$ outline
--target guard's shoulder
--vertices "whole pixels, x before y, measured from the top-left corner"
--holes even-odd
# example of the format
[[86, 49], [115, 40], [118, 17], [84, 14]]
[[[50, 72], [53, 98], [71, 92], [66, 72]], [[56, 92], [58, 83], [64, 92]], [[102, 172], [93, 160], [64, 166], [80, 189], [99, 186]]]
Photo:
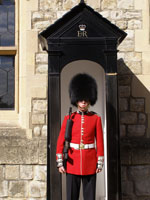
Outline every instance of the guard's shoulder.
[[[71, 117], [75, 115], [76, 115], [77, 112], [75, 111], [71, 113]], [[69, 116], [69, 113], [67, 113], [66, 116]]]
[[90, 111], [91, 116], [92, 115], [96, 115], [95, 116], [99, 117], [101, 116], [97, 113], [93, 111]]

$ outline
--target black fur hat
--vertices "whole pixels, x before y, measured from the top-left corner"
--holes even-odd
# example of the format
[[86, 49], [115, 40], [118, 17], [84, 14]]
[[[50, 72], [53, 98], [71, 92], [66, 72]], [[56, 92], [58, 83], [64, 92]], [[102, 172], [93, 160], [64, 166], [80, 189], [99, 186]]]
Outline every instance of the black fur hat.
[[88, 100], [92, 106], [93, 105], [96, 103], [97, 99], [97, 85], [95, 79], [89, 75], [84, 73], [85, 74], [78, 74], [74, 76], [70, 82], [69, 89], [69, 94], [71, 102], [72, 105], [77, 106], [77, 101]]

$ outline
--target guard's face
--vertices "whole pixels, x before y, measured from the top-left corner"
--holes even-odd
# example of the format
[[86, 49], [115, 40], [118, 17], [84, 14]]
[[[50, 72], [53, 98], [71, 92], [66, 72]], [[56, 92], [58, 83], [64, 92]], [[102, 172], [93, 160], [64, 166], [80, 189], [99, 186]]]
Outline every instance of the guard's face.
[[81, 111], [86, 111], [88, 108], [90, 104], [90, 102], [85, 100], [81, 100], [83, 101], [78, 101], [77, 104], [78, 109]]

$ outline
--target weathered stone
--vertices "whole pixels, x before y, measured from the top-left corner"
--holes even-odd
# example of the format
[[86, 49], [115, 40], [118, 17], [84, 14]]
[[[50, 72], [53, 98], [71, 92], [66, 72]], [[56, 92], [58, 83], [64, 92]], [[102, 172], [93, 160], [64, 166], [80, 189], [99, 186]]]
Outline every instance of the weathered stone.
[[133, 182], [129, 181], [122, 181], [122, 194], [127, 196], [132, 195], [134, 190], [133, 189]]
[[133, 74], [138, 74], [136, 75], [142, 74], [142, 63], [140, 62], [136, 62], [130, 61], [132, 62], [127, 62], [127, 65]]
[[127, 29], [127, 21], [122, 21], [124, 20], [121, 21], [117, 21], [116, 24], [121, 30], [123, 30]]
[[121, 138], [126, 136], [126, 126], [124, 125], [120, 125], [120, 136]]
[[137, 165], [140, 163], [140, 165], [143, 165], [148, 164], [149, 166], [150, 162], [150, 155], [149, 157], [150, 153], [150, 149], [144, 148], [137, 148], [133, 150], [132, 155], [132, 164]]
[[30, 165], [21, 165], [20, 168], [20, 178], [24, 180], [29, 180], [33, 179], [33, 167]]
[[113, 9], [117, 7], [117, 0], [102, 0], [101, 5], [102, 10], [107, 9]]
[[143, 16], [142, 15], [141, 11], [127, 11], [124, 16], [126, 19], [133, 19], [131, 18], [136, 19], [134, 18], [139, 19]]
[[49, 9], [53, 9], [57, 10], [61, 8], [61, 1], [59, 0], [52, 1], [50, 0], [40, 0], [39, 2], [39, 6], [40, 10], [47, 11], [51, 10]]
[[39, 65], [38, 65], [36, 69], [36, 73], [43, 74], [47, 74], [48, 72], [48, 65], [46, 64], [41, 64]]
[[135, 194], [139, 196], [150, 196], [150, 188], [149, 190], [150, 182], [150, 177], [145, 178], [147, 179], [141, 181], [141, 180], [137, 182], [135, 182]]
[[58, 11], [57, 14], [57, 19], [59, 19], [64, 16], [67, 12], [68, 11]]
[[133, 9], [134, 5], [134, 0], [118, 0], [117, 8], [118, 7], [120, 9]]
[[47, 111], [47, 100], [33, 100], [33, 112], [36, 113], [44, 113], [42, 112], [46, 113]]
[[120, 86], [130, 85], [132, 80], [132, 76], [130, 75], [119, 75], [118, 77], [118, 81]]
[[44, 125], [42, 128], [42, 136], [47, 137], [47, 125]]
[[121, 160], [121, 164], [124, 165], [130, 165], [132, 160], [132, 156], [131, 149], [127, 147], [122, 147], [122, 144], [121, 147], [121, 157], [120, 155]]
[[118, 46], [119, 51], [123, 51], [127, 52], [130, 51], [134, 51], [134, 41], [133, 40], [129, 40], [125, 39], [119, 46], [119, 48]]
[[[69, 10], [73, 7], [77, 5], [79, 2], [79, 0], [66, 0], [62, 1], [63, 3], [63, 9], [65, 10]], [[89, 3], [89, 2], [88, 1], [88, 3]]]
[[37, 127], [34, 127], [33, 133], [35, 134], [33, 135], [37, 137], [40, 136], [41, 130], [39, 126], [35, 126]]
[[[111, 11], [110, 15], [111, 19], [116, 21], [117, 20], [124, 20], [124, 13], [121, 9], [120, 11], [116, 10], [118, 11]], [[109, 1], [108, 0], [108, 2], [109, 2]]]
[[117, 55], [118, 62], [120, 59], [123, 63], [124, 62], [125, 54], [124, 52], [118, 52]]
[[12, 180], [19, 179], [19, 165], [6, 165], [5, 170], [5, 178], [9, 180]]
[[51, 25], [52, 22], [49, 20], [45, 21], [40, 21], [34, 22], [33, 26], [33, 30], [34, 29], [38, 31], [41, 31], [46, 29], [47, 27]]
[[119, 86], [119, 97], [129, 97], [130, 95], [130, 87], [128, 86]]
[[27, 185], [28, 185], [26, 181], [10, 181], [9, 184], [9, 196], [12, 197], [27, 197], [28, 195], [28, 189]]
[[47, 140], [45, 139], [43, 139], [39, 141], [39, 164], [44, 164], [44, 166], [47, 162]]
[[2, 166], [0, 166], [0, 180], [1, 182], [4, 178], [4, 167]]
[[48, 61], [48, 54], [44, 53], [37, 53], [36, 56], [36, 63], [42, 63], [40, 64], [46, 63], [47, 65]]
[[1, 139], [0, 140], [0, 164], [34, 164], [38, 162], [38, 142], [34, 139], [35, 140], [15, 139], [9, 138], [5, 139], [3, 138]]
[[141, 165], [137, 166], [130, 166], [128, 170], [128, 179], [135, 182], [138, 182], [142, 180], [142, 181], [145, 180], [150, 177], [150, 166], [144, 166]]
[[4, 197], [8, 196], [8, 181], [0, 181], [0, 197]]
[[132, 98], [130, 100], [130, 109], [131, 111], [140, 112], [144, 112], [145, 106], [145, 102], [143, 98], [134, 98], [136, 99]]
[[127, 111], [128, 109], [128, 102], [127, 98], [120, 98], [119, 101], [119, 110], [122, 111]]
[[121, 166], [121, 179], [122, 181], [126, 181], [127, 179], [127, 167], [125, 166]]
[[137, 113], [133, 112], [121, 112], [120, 115], [120, 120], [121, 124], [136, 124], [137, 122]]
[[45, 124], [45, 115], [43, 114], [33, 114], [32, 117], [32, 124], [35, 125]]
[[35, 166], [34, 169], [34, 180], [39, 181], [46, 181], [46, 166]]
[[29, 196], [32, 197], [42, 197], [46, 196], [46, 183], [37, 181], [32, 181], [31, 183], [30, 181], [29, 188]]
[[134, 40], [134, 35], [135, 35], [133, 30], [126, 30], [125, 32], [127, 33], [126, 40]]
[[44, 16], [43, 12], [38, 12], [40, 11], [36, 12], [33, 12], [32, 16], [32, 20], [33, 22], [41, 20], [43, 20]]
[[99, 13], [104, 17], [108, 19], [110, 16], [110, 11], [106, 10], [102, 11]]
[[139, 117], [138, 122], [140, 124], [145, 124], [146, 122], [146, 114], [142, 113], [139, 113], [139, 115], [138, 119]]
[[137, 29], [141, 29], [142, 28], [142, 24], [141, 20], [135, 19], [131, 19], [133, 20], [129, 20], [128, 23], [128, 29], [133, 29], [133, 30]]
[[141, 62], [142, 58], [142, 54], [138, 52], [126, 52], [125, 57], [124, 56], [125, 61], [132, 62], [130, 61], [135, 62]]
[[128, 137], [140, 137], [145, 135], [146, 129], [145, 125], [129, 125], [128, 128]]

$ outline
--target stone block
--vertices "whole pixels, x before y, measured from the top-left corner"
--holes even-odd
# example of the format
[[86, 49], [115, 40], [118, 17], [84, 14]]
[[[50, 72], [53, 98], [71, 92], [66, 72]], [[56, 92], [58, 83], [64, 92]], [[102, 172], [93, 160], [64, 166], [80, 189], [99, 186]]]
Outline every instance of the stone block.
[[137, 113], [133, 112], [121, 112], [120, 115], [120, 120], [121, 124], [130, 124], [128, 125], [132, 124], [136, 124], [137, 122]]
[[134, 0], [118, 0], [117, 8], [118, 7], [120, 9], [133, 9], [134, 5]]
[[131, 111], [140, 112], [144, 112], [145, 108], [145, 102], [144, 98], [131, 98], [130, 101], [130, 109]]
[[0, 141], [0, 164], [34, 164], [38, 162], [38, 141], [34, 140], [20, 139], [14, 139], [10, 138], [4, 139], [6, 138], [1, 138]]
[[128, 99], [126, 98], [120, 98], [119, 101], [119, 110], [122, 111], [127, 111], [128, 109]]
[[123, 165], [130, 165], [132, 160], [132, 158], [131, 149], [128, 147], [123, 147], [121, 143], [121, 152], [120, 150], [121, 155], [120, 153], [121, 157], [120, 155], [121, 163]]
[[4, 165], [0, 166], [0, 181], [4, 180], [4, 166], [2, 166]]
[[[121, 9], [120, 12], [118, 9], [117, 11], [113, 10], [112, 12], [111, 10], [110, 16], [111, 20], [115, 20], [116, 21], [120, 20], [124, 20], [124, 13]], [[108, 2], [109, 4], [109, 1]]]
[[142, 113], [139, 113], [138, 119], [138, 123], [141, 124], [145, 124], [146, 122], [146, 114]]
[[43, 63], [47, 64], [48, 62], [48, 54], [46, 53], [37, 53], [36, 56], [36, 63], [45, 64]]
[[46, 113], [47, 111], [47, 100], [34, 100], [32, 101], [33, 105], [33, 112], [36, 113]]
[[135, 36], [134, 31], [135, 30], [125, 30], [126, 34], [127, 32], [126, 40], [134, 40], [134, 34]]
[[130, 61], [135, 62], [141, 62], [142, 58], [142, 53], [136, 52], [126, 52], [124, 59], [125, 61], [132, 62]]
[[0, 181], [0, 197], [7, 197], [8, 195], [8, 181]]
[[46, 181], [46, 173], [47, 169], [46, 171], [47, 167], [45, 166], [35, 166], [34, 169], [34, 180], [39, 181]]
[[47, 125], [44, 125], [42, 128], [42, 136], [47, 137]]
[[5, 179], [10, 180], [15, 180], [19, 179], [19, 165], [6, 165], [5, 170]]
[[[94, 9], [100, 9], [100, 1], [98, 1], [88, 0], [87, 2], [89, 6], [90, 6]], [[79, 0], [78, 1], [79, 3]], [[75, 0], [75, 2], [76, 2], [76, 1]], [[76, 3], [76, 5], [77, 5], [77, 4]]]
[[136, 19], [132, 19], [128, 21], [128, 29], [133, 29], [133, 30], [137, 29], [141, 29], [142, 28], [142, 24], [141, 20]]
[[148, 177], [144, 180], [140, 180], [137, 182], [135, 182], [135, 194], [138, 196], [150, 196], [150, 188], [149, 190], [150, 182], [150, 177]]
[[20, 168], [20, 179], [26, 180], [30, 180], [33, 179], [33, 167], [30, 165], [21, 165]]
[[124, 125], [120, 125], [120, 136], [121, 138], [126, 136], [126, 126]]
[[45, 115], [43, 114], [33, 114], [32, 117], [32, 124], [35, 125], [40, 125], [45, 124]]
[[45, 197], [46, 195], [46, 183], [45, 182], [33, 181], [31, 183], [30, 181], [29, 188], [29, 196], [32, 197], [37, 197], [37, 198], [41, 197]]
[[130, 95], [130, 86], [119, 86], [119, 97], [129, 97]]
[[44, 11], [48, 11], [52, 9], [55, 10], [56, 10], [60, 9], [61, 5], [61, 1], [59, 0], [53, 0], [55, 1], [47, 0], [40, 0], [39, 2], [39, 6], [40, 10]]
[[102, 11], [100, 13], [103, 17], [108, 19], [110, 16], [110, 11], [106, 10]]
[[43, 74], [47, 74], [48, 72], [48, 65], [46, 64], [39, 64], [36, 68], [36, 73]]
[[132, 155], [132, 164], [136, 165], [140, 165], [138, 164], [143, 165], [148, 164], [149, 166], [150, 162], [150, 155], [149, 157], [150, 153], [150, 149], [144, 148], [138, 148], [137, 150], [137, 148], [133, 150]]
[[134, 40], [129, 40], [125, 39], [119, 46], [119, 48], [118, 46], [119, 51], [127, 52], [132, 51], [134, 51], [134, 46], [135, 48], [134, 44]]
[[122, 181], [126, 181], [127, 179], [127, 167], [125, 166], [121, 166], [121, 179]]
[[137, 182], [145, 180], [148, 178], [150, 178], [150, 166], [144, 166], [140, 165], [138, 166], [130, 166], [128, 169], [128, 178], [130, 181]]
[[117, 6], [117, 0], [102, 0], [101, 5], [102, 10], [107, 9], [115, 9]]
[[142, 74], [142, 63], [140, 62], [136, 62], [130, 61], [132, 62], [127, 62], [127, 65], [131, 71], [132, 74], [136, 74], [137, 75]]
[[41, 132], [41, 130], [39, 126], [35, 126], [37, 127], [34, 127], [33, 133], [35, 134], [33, 135], [37, 137], [40, 136]]
[[133, 182], [129, 181], [122, 181], [122, 194], [128, 196], [133, 195], [134, 191], [133, 186]]
[[141, 11], [138, 11], [134, 10], [132, 11], [127, 11], [124, 16], [126, 19], [139, 19], [137, 20], [142, 19], [142, 15]]
[[14, 198], [15, 197], [27, 197], [28, 195], [28, 183], [25, 181], [10, 181], [9, 184], [9, 196]]
[[117, 26], [122, 30], [128, 29], [127, 28], [127, 21], [119, 20], [121, 21], [117, 21], [116, 23], [116, 27]]
[[44, 166], [47, 162], [47, 140], [45, 139], [43, 139], [39, 141], [39, 164], [44, 164]]
[[145, 125], [128, 125], [128, 137], [140, 137], [145, 135], [146, 129]]
[[39, 20], [43, 20], [44, 16], [44, 13], [43, 12], [35, 11], [37, 12], [33, 12], [32, 17], [32, 22], [39, 21]]

